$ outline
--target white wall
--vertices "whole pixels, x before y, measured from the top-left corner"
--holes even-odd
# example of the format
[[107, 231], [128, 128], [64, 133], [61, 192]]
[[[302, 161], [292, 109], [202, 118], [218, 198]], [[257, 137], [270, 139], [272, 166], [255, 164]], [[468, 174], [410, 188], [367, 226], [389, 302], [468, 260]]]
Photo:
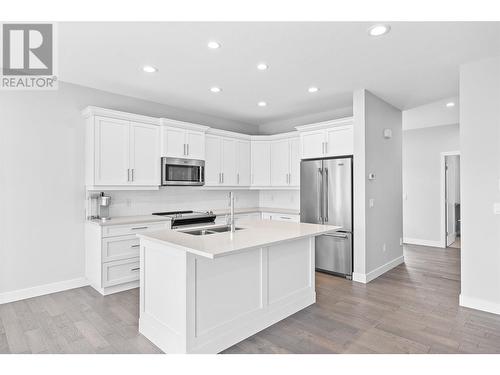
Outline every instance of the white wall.
[[[431, 246], [442, 246], [441, 239], [442, 230], [441, 225], [441, 153], [443, 152], [459, 150], [459, 127], [457, 123], [453, 125], [424, 128], [403, 131], [403, 226], [404, 242], [409, 243], [414, 243]], [[403, 127], [405, 121], [403, 116]]]
[[[169, 117], [236, 131], [253, 133], [256, 128], [250, 128], [243, 124], [230, 122], [226, 120], [185, 111], [154, 103], [61, 82], [58, 91], [0, 91], [0, 277], [0, 293], [83, 277], [84, 273], [84, 169], [84, 122], [79, 111], [88, 105], [92, 105], [147, 115]], [[206, 197], [215, 197], [213, 193], [207, 193]]]
[[462, 65], [460, 69], [460, 139], [461, 161], [461, 217], [462, 221], [461, 234], [461, 288], [460, 305], [500, 314], [500, 215], [494, 215], [493, 205], [500, 202], [500, 56], [495, 58]]
[[[354, 122], [354, 271], [353, 280], [367, 282], [399, 264], [403, 261], [403, 251], [400, 241], [402, 237], [402, 115], [400, 110], [365, 90], [359, 90], [354, 93], [353, 100]], [[392, 129], [392, 139], [383, 138], [383, 129]], [[371, 181], [367, 178], [369, 173], [375, 173], [376, 179]], [[374, 207], [369, 207], [369, 200], [374, 199]]]
[[[459, 97], [450, 97], [410, 109], [403, 111], [403, 130], [422, 128], [455, 124], [459, 123]], [[456, 103], [454, 107], [447, 107], [446, 104], [450, 102]]]
[[351, 106], [349, 106], [328, 111], [315, 113], [296, 117], [292, 119], [280, 120], [273, 121], [259, 125], [259, 133], [265, 135], [269, 135], [293, 131], [296, 131], [295, 126], [310, 124], [329, 120], [352, 116], [353, 110]]
[[[149, 214], [156, 212], [179, 210], [183, 209], [190, 210], [199, 210], [203, 211], [217, 209], [224, 209], [228, 207], [229, 203], [228, 197], [229, 191], [211, 190], [206, 190], [196, 187], [166, 187], [156, 191], [107, 191], [106, 194], [112, 197], [110, 212], [110, 216], [124, 216]], [[259, 203], [259, 191], [254, 191], [234, 190], [235, 196], [235, 204], [236, 208], [258, 207]]]
[[280, 208], [293, 209], [300, 210], [300, 190], [261, 190], [259, 196], [259, 207]]

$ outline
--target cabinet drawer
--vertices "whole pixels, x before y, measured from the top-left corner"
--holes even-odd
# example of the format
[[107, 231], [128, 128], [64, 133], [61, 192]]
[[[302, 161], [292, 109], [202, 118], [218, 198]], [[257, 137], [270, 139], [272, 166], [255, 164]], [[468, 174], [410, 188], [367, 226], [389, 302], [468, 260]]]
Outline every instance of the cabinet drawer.
[[106, 262], [124, 259], [127, 259], [139, 256], [139, 238], [135, 235], [130, 235], [126, 236], [121, 236], [117, 237], [103, 238], [102, 243], [102, 262]]
[[122, 260], [105, 263], [102, 266], [102, 283], [103, 287], [107, 287], [134, 281], [139, 280], [140, 261], [139, 258], [131, 258], [133, 259]]
[[102, 237], [109, 237], [118, 236], [129, 235], [151, 231], [166, 229], [170, 229], [170, 221], [163, 222], [143, 223], [134, 224], [120, 225], [112, 225], [103, 227]]
[[272, 220], [281, 221], [300, 222], [300, 216], [298, 215], [289, 215], [285, 214], [273, 213], [272, 216]]

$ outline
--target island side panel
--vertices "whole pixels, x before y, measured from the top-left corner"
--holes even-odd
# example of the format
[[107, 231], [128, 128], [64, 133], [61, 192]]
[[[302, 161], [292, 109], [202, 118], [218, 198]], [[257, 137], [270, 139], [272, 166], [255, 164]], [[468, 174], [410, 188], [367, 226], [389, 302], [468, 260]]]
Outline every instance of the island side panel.
[[141, 238], [140, 253], [140, 308], [139, 331], [151, 341], [166, 353], [186, 353], [186, 268], [187, 256], [186, 252], [174, 247], [146, 240]]
[[217, 353], [258, 332], [315, 302], [314, 277], [314, 237], [288, 241], [273, 246], [253, 249], [214, 259], [208, 259], [188, 254], [187, 267], [187, 343], [188, 352], [197, 353]]

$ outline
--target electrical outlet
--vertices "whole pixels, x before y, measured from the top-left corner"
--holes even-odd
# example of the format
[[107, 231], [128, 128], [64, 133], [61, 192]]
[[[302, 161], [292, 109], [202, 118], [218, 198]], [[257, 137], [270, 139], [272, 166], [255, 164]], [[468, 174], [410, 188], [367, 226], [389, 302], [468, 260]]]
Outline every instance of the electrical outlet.
[[382, 251], [385, 252], [386, 252], [386, 244], [384, 243], [382, 247]]
[[375, 207], [374, 206], [375, 199], [371, 198], [369, 200], [369, 207], [371, 208]]
[[496, 215], [500, 215], [500, 203], [494, 203], [493, 208], [494, 214]]

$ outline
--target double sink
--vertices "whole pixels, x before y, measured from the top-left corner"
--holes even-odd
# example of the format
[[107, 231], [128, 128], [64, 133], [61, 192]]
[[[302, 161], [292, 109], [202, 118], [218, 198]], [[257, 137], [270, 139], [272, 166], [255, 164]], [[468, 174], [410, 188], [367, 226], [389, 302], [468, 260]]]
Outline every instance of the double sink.
[[[219, 233], [227, 232], [231, 231], [231, 227], [229, 225], [225, 226], [224, 226], [212, 228], [203, 228], [190, 230], [182, 231], [181, 232], [191, 235], [195, 235], [200, 236]], [[245, 228], [242, 228], [236, 227], [235, 230], [241, 230]]]

